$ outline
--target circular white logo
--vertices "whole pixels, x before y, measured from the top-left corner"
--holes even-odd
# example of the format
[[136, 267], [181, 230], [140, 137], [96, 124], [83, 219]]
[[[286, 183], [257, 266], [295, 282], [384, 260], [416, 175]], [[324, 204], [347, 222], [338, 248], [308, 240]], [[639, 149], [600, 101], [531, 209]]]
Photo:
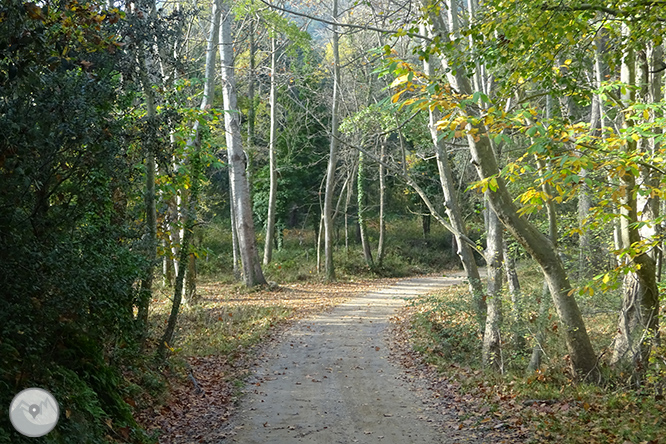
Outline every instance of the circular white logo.
[[39, 437], [47, 434], [54, 428], [58, 421], [59, 415], [59, 409], [58, 404], [54, 397], [48, 391], [38, 388], [29, 388], [22, 391], [15, 396], [10, 406], [9, 412], [12, 425], [19, 433], [29, 437]]

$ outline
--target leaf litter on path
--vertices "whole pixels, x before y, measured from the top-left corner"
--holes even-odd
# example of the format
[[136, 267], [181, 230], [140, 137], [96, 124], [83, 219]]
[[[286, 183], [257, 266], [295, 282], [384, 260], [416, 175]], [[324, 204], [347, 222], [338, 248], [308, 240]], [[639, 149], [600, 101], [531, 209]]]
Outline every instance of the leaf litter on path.
[[[312, 388], [318, 392], [328, 390], [338, 373], [344, 369], [345, 382], [358, 376], [365, 380], [371, 372], [379, 378], [390, 372], [383, 368], [375, 368], [372, 360], [366, 361], [373, 354], [382, 355], [381, 360], [391, 359], [405, 367], [405, 371], [392, 384], [410, 386], [421, 396], [422, 405], [415, 407], [422, 413], [410, 420], [437, 426], [442, 439], [427, 442], [466, 443], [497, 442], [522, 442], [521, 424], [512, 424], [488, 414], [479, 403], [455, 392], [455, 382], [444, 380], [431, 368], [421, 363], [409, 347], [396, 316], [390, 333], [384, 329], [382, 343], [376, 337], [354, 353], [352, 360], [343, 357], [326, 364], [326, 368], [311, 367], [315, 362], [299, 362], [289, 359], [294, 349], [302, 349], [310, 359], [315, 348], [324, 349], [332, 346], [327, 340], [314, 347], [306, 340], [298, 341], [291, 339], [285, 353], [288, 364], [267, 374], [260, 374], [261, 360], [272, 359], [270, 349], [277, 346], [289, 333], [286, 328], [299, 319], [309, 318], [381, 287], [397, 283], [396, 278], [368, 282], [328, 284], [298, 284], [280, 287], [277, 291], [259, 291], [253, 292], [233, 291], [234, 287], [211, 284], [199, 287], [204, 305], [212, 320], [241, 307], [291, 307], [288, 317], [267, 320], [271, 326], [262, 336], [258, 346], [241, 348], [205, 356], [184, 356], [186, 370], [169, 378], [171, 395], [167, 404], [160, 408], [142, 412], [138, 420], [148, 428], [160, 432], [160, 444], [201, 443], [218, 443], [225, 437], [232, 439], [248, 425], [228, 421], [230, 417], [239, 418], [239, 381], [246, 381], [246, 394], [264, 397], [274, 381], [309, 365], [302, 377], [292, 383], [292, 389]], [[306, 415], [294, 416], [301, 421], [281, 425], [277, 416], [261, 422], [259, 429], [270, 434], [291, 433], [291, 438], [299, 438], [305, 442], [317, 442], [315, 437], [336, 427], [332, 412], [322, 411], [308, 421]], [[350, 442], [393, 442], [383, 430], [374, 430], [366, 425], [348, 437]], [[377, 421], [392, 423], [406, 420], [409, 416], [404, 413], [405, 405], [397, 405], [377, 413]], [[198, 331], [196, 320], [184, 315], [181, 323], [180, 336], [186, 338], [189, 330]], [[350, 319], [360, 326], [381, 322], [376, 318], [355, 314]], [[318, 326], [308, 321], [301, 329], [308, 337], [316, 333]], [[360, 415], [369, 414], [369, 403], [359, 401]], [[354, 396], [354, 387], [346, 385], [347, 392], [346, 396]], [[263, 438], [255, 442], [270, 442]], [[340, 403], [349, 402], [341, 397]]]
[[[164, 405], [145, 408], [136, 415], [137, 421], [149, 430], [159, 432], [159, 444], [204, 443], [217, 443], [225, 434], [222, 429], [233, 411], [238, 397], [240, 381], [245, 380], [250, 372], [253, 358], [263, 346], [268, 344], [295, 321], [327, 310], [356, 296], [396, 281], [396, 279], [382, 279], [373, 281], [339, 282], [334, 284], [304, 283], [285, 285], [270, 290], [246, 291], [232, 285], [210, 283], [197, 286], [200, 297], [199, 304], [194, 307], [184, 307], [179, 319], [178, 338], [184, 349], [173, 360], [178, 371], [165, 372], [168, 382], [169, 397]], [[199, 355], [202, 343], [207, 341], [206, 332], [216, 321], [230, 327], [225, 333], [234, 346], [226, 345], [217, 349], [207, 346], [203, 356]], [[170, 306], [168, 297], [153, 302], [152, 323], [160, 328], [164, 323]], [[260, 323], [263, 327], [256, 339], [261, 342], [254, 346], [234, 345], [247, 343], [239, 337], [244, 333], [237, 330], [257, 328]], [[237, 319], [257, 313], [261, 313], [244, 323]], [[176, 343], [174, 349], [182, 346]]]

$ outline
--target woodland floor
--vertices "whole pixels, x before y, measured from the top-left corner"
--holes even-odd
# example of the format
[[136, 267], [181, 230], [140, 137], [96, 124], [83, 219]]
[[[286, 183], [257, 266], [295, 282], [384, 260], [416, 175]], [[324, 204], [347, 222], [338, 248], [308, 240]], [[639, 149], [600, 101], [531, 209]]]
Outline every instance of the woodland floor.
[[[450, 273], [448, 277], [427, 277], [329, 285], [304, 284], [281, 287], [278, 292], [240, 294], [236, 303], [264, 303], [277, 298], [295, 308], [294, 321], [283, 327], [276, 327], [260, 347], [238, 351], [233, 358], [215, 356], [187, 358], [191, 378], [173, 378], [170, 401], [162, 407], [145, 411], [139, 419], [144, 425], [161, 433], [160, 443], [260, 444], [297, 442], [316, 443], [451, 444], [458, 443], [518, 443], [526, 440], [526, 431], [519, 425], [507, 423], [489, 413], [481, 401], [459, 393], [457, 381], [442, 377], [434, 369], [422, 364], [409, 345], [407, 325], [402, 311], [405, 299], [461, 282], [461, 273]], [[215, 298], [215, 286], [203, 287], [204, 297]], [[239, 391], [239, 380], [245, 380], [244, 390]]]

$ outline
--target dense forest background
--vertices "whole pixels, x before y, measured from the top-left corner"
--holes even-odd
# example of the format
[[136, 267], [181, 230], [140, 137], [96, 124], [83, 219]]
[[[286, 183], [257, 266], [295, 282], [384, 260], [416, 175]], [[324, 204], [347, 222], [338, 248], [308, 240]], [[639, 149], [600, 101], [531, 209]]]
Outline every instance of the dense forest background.
[[[409, 275], [462, 267], [468, 276], [467, 309], [476, 321], [474, 351], [488, 373], [541, 372], [547, 342], [561, 343], [556, 353], [568, 380], [624, 388], [663, 400], [665, 354], [659, 331], [664, 241], [664, 87], [663, 2], [522, 2], [517, 0], [308, 2], [224, 1], [140, 1], [7, 0], [0, 7], [0, 284], [0, 404], [8, 405], [16, 392], [31, 386], [47, 387], [62, 404], [61, 423], [46, 442], [152, 442], [135, 420], [131, 398], [161, 384], [161, 373], [178, 347], [178, 312], [202, 303], [197, 282], [221, 281], [266, 288], [293, 281], [324, 281]], [[539, 290], [522, 291], [515, 264], [529, 271]], [[169, 298], [169, 318], [155, 326], [153, 303]], [[0, 418], [0, 442], [27, 442]], [[600, 313], [609, 327], [602, 337], [587, 334]]]

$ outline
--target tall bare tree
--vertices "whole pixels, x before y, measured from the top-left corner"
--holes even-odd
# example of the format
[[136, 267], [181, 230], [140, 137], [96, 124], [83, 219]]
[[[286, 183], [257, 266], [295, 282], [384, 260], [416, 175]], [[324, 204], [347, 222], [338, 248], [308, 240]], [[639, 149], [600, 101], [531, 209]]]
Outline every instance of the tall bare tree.
[[229, 167], [231, 171], [232, 204], [234, 208], [240, 254], [243, 271], [242, 279], [246, 286], [250, 287], [266, 284], [257, 250], [249, 186], [247, 178], [240, 123], [240, 113], [238, 112], [236, 86], [234, 70], [234, 58], [232, 30], [233, 13], [230, 0], [222, 3], [222, 22], [220, 28], [220, 36], [221, 76], [224, 106], [224, 112], [225, 132]]

